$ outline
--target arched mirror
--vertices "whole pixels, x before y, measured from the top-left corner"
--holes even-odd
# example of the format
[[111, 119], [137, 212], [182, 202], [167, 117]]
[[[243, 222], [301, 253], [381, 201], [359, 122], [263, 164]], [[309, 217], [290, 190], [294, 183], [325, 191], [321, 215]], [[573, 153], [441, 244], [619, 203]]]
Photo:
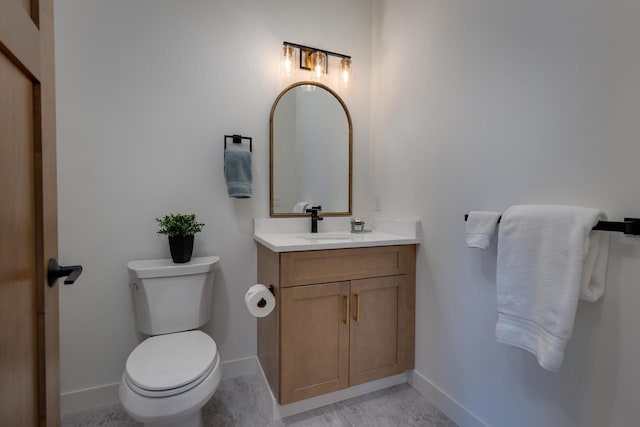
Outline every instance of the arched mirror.
[[298, 82], [288, 87], [280, 93], [274, 102], [270, 116], [270, 213], [272, 217], [310, 215], [304, 212], [305, 205], [322, 206], [321, 215], [346, 216], [351, 215], [352, 209], [352, 121], [348, 110], [343, 100], [335, 92], [325, 85], [313, 82]]

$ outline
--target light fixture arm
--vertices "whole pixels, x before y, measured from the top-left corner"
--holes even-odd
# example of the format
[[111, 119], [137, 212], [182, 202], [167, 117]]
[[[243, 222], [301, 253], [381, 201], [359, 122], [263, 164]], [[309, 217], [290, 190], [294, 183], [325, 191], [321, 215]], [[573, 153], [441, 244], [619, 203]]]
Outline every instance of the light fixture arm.
[[342, 88], [347, 88], [351, 79], [351, 56], [336, 52], [329, 51], [295, 43], [284, 41], [281, 55], [281, 69], [282, 75], [289, 79], [295, 72], [293, 64], [297, 49], [298, 55], [298, 68], [302, 70], [307, 70], [311, 71], [311, 75], [310, 79], [316, 81], [323, 81], [329, 71], [329, 57], [332, 56], [338, 58], [340, 62], [339, 69], [340, 70], [339, 83]]
[[328, 51], [321, 49], [317, 48], [284, 41], [283, 44], [285, 46], [291, 46], [295, 48], [297, 48], [301, 50], [305, 50], [315, 52], [321, 52], [325, 54], [325, 55], [343, 58], [351, 59], [351, 56], [339, 53]]

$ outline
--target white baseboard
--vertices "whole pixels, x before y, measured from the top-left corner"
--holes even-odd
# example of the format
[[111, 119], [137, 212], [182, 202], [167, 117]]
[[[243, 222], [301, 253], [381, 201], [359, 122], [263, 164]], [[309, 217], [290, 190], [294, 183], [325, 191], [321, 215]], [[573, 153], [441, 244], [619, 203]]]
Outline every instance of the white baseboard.
[[[109, 405], [119, 402], [118, 392], [119, 382], [67, 392], [61, 394], [61, 411], [63, 415]], [[222, 362], [222, 369], [223, 379], [227, 379], [247, 375], [254, 375], [257, 371], [257, 357], [248, 357]]]
[[222, 378], [225, 379], [234, 378], [247, 375], [253, 375], [257, 373], [258, 359], [254, 356], [238, 359], [223, 362], [223, 367]]
[[61, 394], [61, 411], [62, 415], [108, 405], [115, 403], [119, 401], [118, 392], [119, 382], [110, 384], [82, 389], [64, 393]]
[[443, 412], [457, 424], [461, 427], [490, 427], [460, 403], [454, 399], [416, 370], [408, 372], [408, 381], [411, 386]]
[[260, 364], [258, 360], [258, 376], [260, 380], [262, 390], [268, 401], [272, 403], [271, 407], [272, 411], [271, 418], [275, 420], [283, 418], [334, 403], [380, 390], [407, 382], [407, 375], [405, 373], [355, 386], [285, 405], [279, 405], [272, 393]]

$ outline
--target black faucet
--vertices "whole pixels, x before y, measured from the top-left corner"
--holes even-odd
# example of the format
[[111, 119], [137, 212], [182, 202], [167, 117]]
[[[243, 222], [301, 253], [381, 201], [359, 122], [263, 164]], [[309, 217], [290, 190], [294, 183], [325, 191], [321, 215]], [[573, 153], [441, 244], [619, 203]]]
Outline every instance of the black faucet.
[[311, 213], [311, 233], [316, 233], [318, 232], [317, 228], [317, 224], [319, 220], [323, 220], [323, 217], [318, 215], [319, 211], [321, 211], [321, 206], [319, 205], [317, 206], [313, 206], [310, 208], [306, 209], [306, 213]]

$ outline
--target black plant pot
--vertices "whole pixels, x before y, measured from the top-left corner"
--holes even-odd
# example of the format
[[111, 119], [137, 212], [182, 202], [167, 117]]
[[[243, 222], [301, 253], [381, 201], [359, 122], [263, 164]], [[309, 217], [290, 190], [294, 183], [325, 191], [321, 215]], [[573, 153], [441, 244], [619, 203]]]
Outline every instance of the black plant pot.
[[194, 240], [194, 234], [189, 236], [169, 236], [169, 242], [171, 255], [174, 263], [184, 263], [189, 262], [192, 256]]

